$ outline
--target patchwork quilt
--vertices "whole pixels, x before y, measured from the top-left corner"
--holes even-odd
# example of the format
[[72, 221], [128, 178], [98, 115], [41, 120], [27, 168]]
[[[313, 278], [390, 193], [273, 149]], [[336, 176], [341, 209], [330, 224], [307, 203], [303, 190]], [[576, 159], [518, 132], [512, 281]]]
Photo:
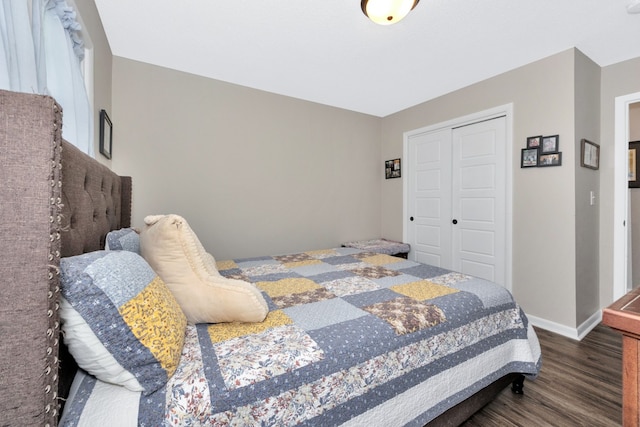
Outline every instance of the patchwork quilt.
[[[127, 416], [132, 425], [282, 426], [293, 425], [412, 425], [421, 426], [505, 374], [516, 371], [535, 378], [541, 366], [539, 343], [526, 317], [507, 290], [485, 280], [391, 256], [345, 247], [295, 254], [218, 262], [221, 275], [252, 282], [263, 292], [271, 310], [264, 323], [201, 324], [188, 326], [180, 365], [165, 387], [149, 395], [126, 391], [84, 375], [77, 381], [63, 418], [62, 425], [109, 425], [108, 412], [123, 426]], [[100, 424], [90, 414], [100, 406]], [[116, 402], [117, 409], [105, 410], [106, 402]]]

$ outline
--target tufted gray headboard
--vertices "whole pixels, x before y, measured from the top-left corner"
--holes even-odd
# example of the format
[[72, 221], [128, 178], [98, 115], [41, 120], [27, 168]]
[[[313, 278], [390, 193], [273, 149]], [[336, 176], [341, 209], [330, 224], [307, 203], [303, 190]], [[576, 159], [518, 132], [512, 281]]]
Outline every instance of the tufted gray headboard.
[[104, 248], [105, 236], [109, 231], [130, 226], [132, 178], [119, 176], [95, 160], [90, 158], [75, 147], [63, 140], [62, 161], [63, 168], [62, 181], [62, 211], [61, 226], [63, 231], [62, 236], [62, 256], [66, 257], [97, 250]]
[[61, 139], [62, 111], [51, 97], [11, 92], [0, 90], [0, 180], [2, 191], [0, 207], [0, 337], [2, 348], [0, 355], [0, 425], [57, 426], [60, 405], [67, 393], [75, 368], [60, 342], [60, 325], [58, 313], [59, 282], [58, 273], [60, 258], [102, 248], [107, 231], [130, 226], [131, 202], [131, 178], [121, 177]]

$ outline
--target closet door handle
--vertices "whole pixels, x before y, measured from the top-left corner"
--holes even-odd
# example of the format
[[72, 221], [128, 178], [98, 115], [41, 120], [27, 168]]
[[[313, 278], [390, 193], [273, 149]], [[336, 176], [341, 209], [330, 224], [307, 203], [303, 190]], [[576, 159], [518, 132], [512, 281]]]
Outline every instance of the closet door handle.
[[414, 217], [412, 215], [410, 218], [410, 221], [414, 221]]
[[453, 219], [452, 222], [454, 225], [458, 223], [457, 219]]

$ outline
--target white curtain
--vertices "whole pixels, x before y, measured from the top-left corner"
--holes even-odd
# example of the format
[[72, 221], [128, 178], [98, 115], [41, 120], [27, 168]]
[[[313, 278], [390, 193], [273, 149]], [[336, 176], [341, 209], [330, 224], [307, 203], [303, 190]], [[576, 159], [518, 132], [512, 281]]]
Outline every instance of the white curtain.
[[0, 4], [0, 35], [1, 39], [0, 48], [0, 88], [8, 90], [23, 92], [39, 93], [37, 84], [34, 46], [31, 36], [31, 29], [28, 6], [28, 2], [24, 0], [3, 0]]
[[63, 0], [32, 0], [32, 12], [30, 21], [26, 0], [2, 0], [3, 6], [0, 18], [0, 30], [3, 40], [0, 56], [0, 71], [6, 71], [0, 79], [0, 88], [11, 90], [51, 95], [63, 108], [63, 138], [75, 145], [93, 157], [93, 127], [91, 110], [81, 71], [81, 63], [84, 53], [84, 49], [80, 34], [80, 26], [76, 20], [75, 11]]

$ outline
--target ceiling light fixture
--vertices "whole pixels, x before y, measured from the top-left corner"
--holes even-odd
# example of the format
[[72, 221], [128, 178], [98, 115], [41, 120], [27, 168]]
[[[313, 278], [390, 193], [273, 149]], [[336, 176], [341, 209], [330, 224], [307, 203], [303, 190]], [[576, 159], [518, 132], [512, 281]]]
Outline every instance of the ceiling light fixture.
[[418, 4], [419, 0], [361, 0], [361, 7], [364, 14], [374, 22], [381, 25], [389, 25], [400, 21]]
[[630, 14], [636, 14], [640, 13], [640, 0], [632, 0], [627, 6], [627, 12]]

